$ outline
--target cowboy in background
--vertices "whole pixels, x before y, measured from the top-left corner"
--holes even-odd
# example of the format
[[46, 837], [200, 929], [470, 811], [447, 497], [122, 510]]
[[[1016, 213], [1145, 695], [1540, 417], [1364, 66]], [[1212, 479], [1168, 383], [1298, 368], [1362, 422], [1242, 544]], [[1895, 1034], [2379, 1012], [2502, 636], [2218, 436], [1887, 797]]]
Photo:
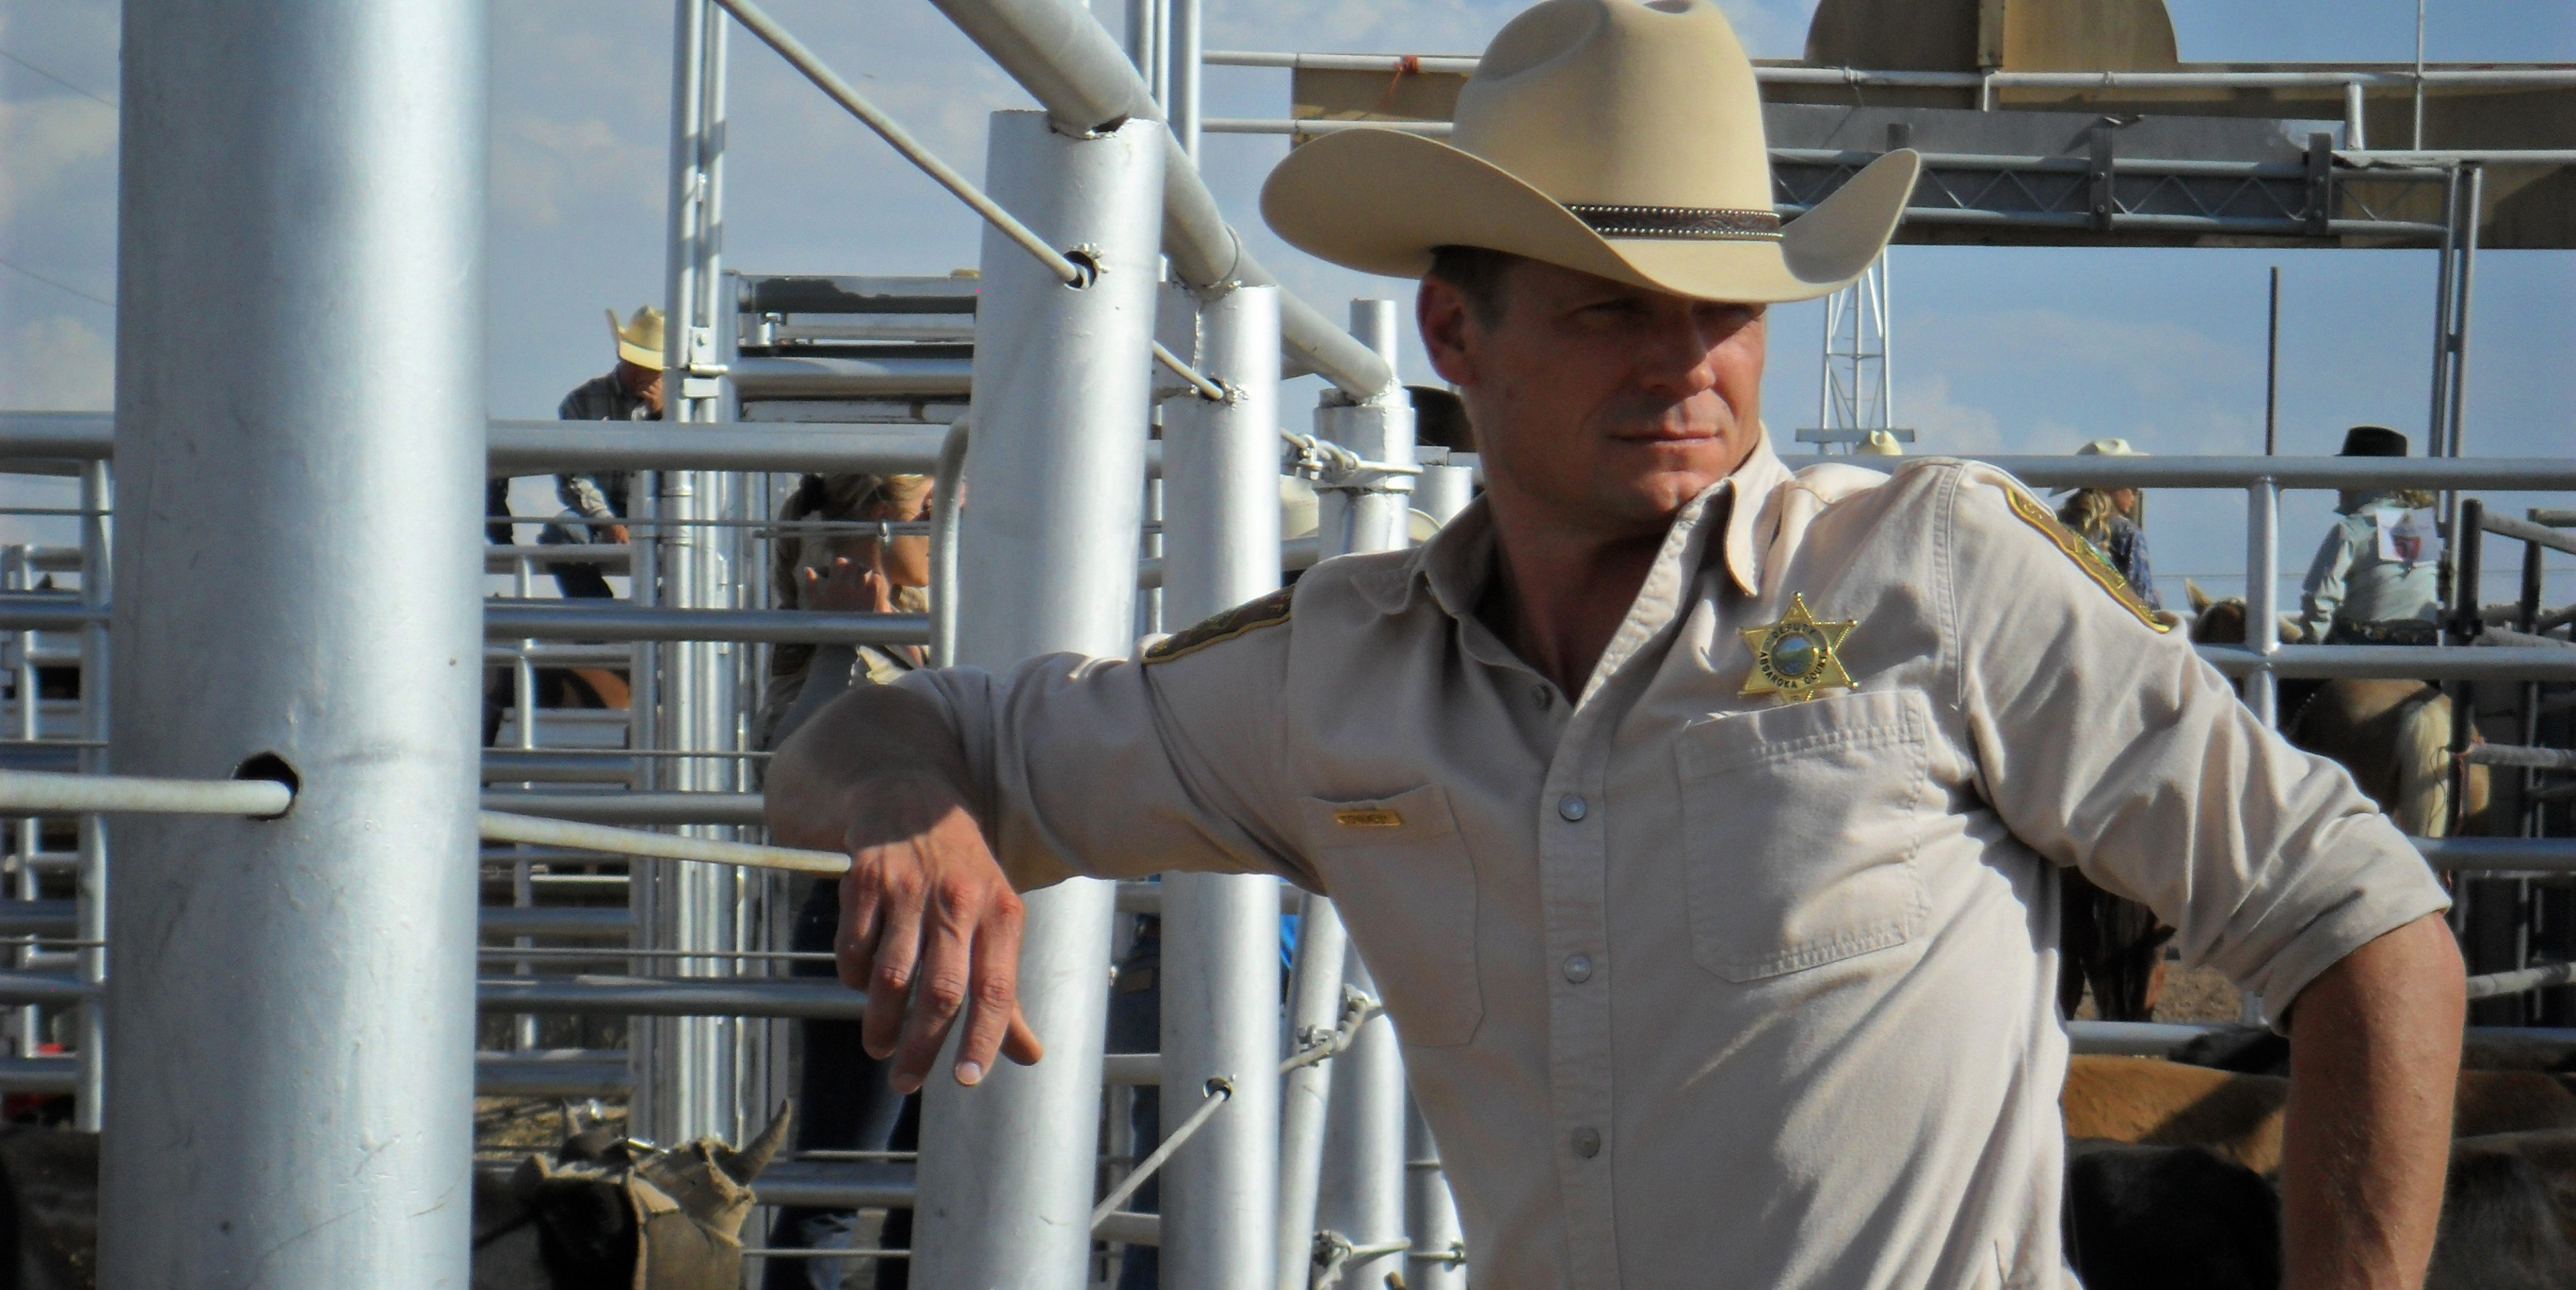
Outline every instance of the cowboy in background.
[[[2309, 643], [2431, 645], [2437, 643], [2442, 545], [2433, 525], [2433, 495], [2421, 489], [2343, 490], [2336, 510], [2344, 517], [2326, 533], [2303, 584], [2301, 622]], [[2410, 451], [2408, 436], [2382, 425], [2351, 426], [2339, 455], [2347, 457], [2405, 457]]]
[[[664, 314], [659, 308], [639, 307], [622, 326], [612, 309], [606, 315], [618, 359], [613, 370], [576, 386], [558, 405], [559, 420], [645, 421], [662, 419], [664, 396]], [[570, 512], [545, 528], [539, 541], [545, 545], [567, 545], [585, 542], [625, 545], [631, 538], [624, 522], [629, 504], [631, 472], [601, 471], [556, 475], [557, 496]], [[610, 598], [614, 595], [599, 564], [554, 564], [552, 571], [560, 591], [566, 598]], [[576, 526], [563, 523], [576, 517], [588, 523]]]
[[[2143, 531], [2143, 495], [2137, 488], [2077, 488], [2058, 509], [2058, 520], [2093, 544], [2150, 608], [2162, 613], [2164, 607], [2153, 584], [2146, 537]], [[2077, 455], [2144, 456], [2124, 439], [2113, 437], [2093, 440], [2077, 450]]]

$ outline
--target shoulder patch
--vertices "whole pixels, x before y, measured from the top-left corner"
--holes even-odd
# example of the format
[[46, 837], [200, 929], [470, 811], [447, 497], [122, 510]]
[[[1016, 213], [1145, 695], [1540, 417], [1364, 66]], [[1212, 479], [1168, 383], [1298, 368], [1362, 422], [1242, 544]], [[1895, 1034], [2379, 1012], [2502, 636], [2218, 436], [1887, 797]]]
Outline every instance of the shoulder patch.
[[2020, 488], [2006, 485], [2003, 489], [2015, 514], [2040, 532], [2094, 582], [2149, 628], [2159, 633], [2170, 633], [2172, 626], [2155, 615], [2130, 586], [2127, 580], [2092, 543], [2066, 527], [2056, 516]]
[[1254, 600], [1212, 616], [1156, 644], [1142, 656], [1145, 663], [1167, 662], [1255, 630], [1289, 622], [1294, 588], [1282, 588]]

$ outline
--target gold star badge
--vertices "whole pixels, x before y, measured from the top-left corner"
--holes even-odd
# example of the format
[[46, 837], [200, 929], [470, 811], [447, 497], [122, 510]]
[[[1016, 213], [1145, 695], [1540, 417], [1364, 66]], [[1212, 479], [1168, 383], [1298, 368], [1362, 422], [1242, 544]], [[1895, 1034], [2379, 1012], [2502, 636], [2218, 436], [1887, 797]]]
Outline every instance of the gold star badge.
[[1835, 652], [1857, 625], [1857, 621], [1820, 621], [1812, 615], [1800, 594], [1793, 593], [1792, 604], [1782, 618], [1771, 624], [1743, 629], [1739, 633], [1754, 653], [1754, 666], [1739, 696], [1776, 693], [1791, 701], [1807, 700], [1825, 688], [1850, 688], [1854, 685]]

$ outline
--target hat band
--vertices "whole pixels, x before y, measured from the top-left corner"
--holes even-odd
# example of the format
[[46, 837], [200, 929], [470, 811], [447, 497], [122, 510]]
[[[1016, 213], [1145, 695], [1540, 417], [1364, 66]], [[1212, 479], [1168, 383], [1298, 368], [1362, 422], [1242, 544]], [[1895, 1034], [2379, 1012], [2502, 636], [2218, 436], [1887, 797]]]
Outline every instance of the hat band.
[[1602, 236], [1691, 240], [1780, 240], [1782, 219], [1774, 212], [1740, 209], [1566, 203], [1565, 208]]

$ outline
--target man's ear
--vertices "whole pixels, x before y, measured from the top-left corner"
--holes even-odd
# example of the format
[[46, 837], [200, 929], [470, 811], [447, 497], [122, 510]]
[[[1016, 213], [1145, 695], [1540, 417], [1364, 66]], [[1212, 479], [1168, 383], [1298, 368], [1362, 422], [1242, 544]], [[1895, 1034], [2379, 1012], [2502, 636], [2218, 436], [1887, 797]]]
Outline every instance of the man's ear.
[[1463, 387], [1475, 383], [1473, 331], [1477, 328], [1465, 295], [1449, 283], [1427, 277], [1421, 281], [1417, 295], [1417, 320], [1427, 356], [1436, 372], [1450, 384]]

